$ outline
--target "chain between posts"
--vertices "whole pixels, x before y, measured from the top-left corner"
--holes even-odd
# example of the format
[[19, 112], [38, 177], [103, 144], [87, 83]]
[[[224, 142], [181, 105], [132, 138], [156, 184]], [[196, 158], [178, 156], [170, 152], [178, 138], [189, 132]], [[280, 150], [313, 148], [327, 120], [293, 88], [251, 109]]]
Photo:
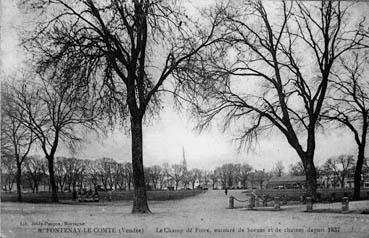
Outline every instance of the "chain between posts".
[[248, 199], [244, 200], [240, 200], [234, 197], [233, 198], [233, 199], [239, 202], [248, 202], [250, 200]]

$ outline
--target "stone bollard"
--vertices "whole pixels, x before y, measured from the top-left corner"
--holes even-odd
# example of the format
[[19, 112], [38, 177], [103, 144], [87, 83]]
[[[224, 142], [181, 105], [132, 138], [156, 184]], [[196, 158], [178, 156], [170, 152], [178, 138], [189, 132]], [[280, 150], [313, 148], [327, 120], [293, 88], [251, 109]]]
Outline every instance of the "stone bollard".
[[262, 202], [263, 207], [267, 207], [267, 198], [264, 198], [264, 200]]
[[251, 209], [255, 207], [255, 198], [252, 194], [249, 199], [249, 208]]
[[285, 194], [282, 198], [282, 203], [283, 205], [287, 205], [287, 197]]
[[346, 213], [349, 212], [349, 198], [347, 197], [343, 197], [342, 202], [342, 213]]
[[255, 207], [260, 207], [259, 198], [256, 198], [255, 201]]
[[109, 190], [108, 195], [108, 201], [112, 201], [112, 192], [113, 191]]
[[280, 210], [280, 198], [278, 197], [274, 197], [274, 209], [276, 210]]
[[313, 201], [312, 197], [307, 197], [306, 199], [306, 203], [307, 207], [306, 210], [307, 212], [311, 212], [313, 209]]
[[76, 201], [77, 197], [77, 192], [74, 190], [73, 189], [72, 196], [72, 200], [75, 201]]
[[229, 209], [233, 209], [234, 207], [234, 198], [235, 197], [231, 196], [229, 198]]
[[320, 202], [322, 199], [322, 194], [318, 193], [316, 195], [316, 202]]

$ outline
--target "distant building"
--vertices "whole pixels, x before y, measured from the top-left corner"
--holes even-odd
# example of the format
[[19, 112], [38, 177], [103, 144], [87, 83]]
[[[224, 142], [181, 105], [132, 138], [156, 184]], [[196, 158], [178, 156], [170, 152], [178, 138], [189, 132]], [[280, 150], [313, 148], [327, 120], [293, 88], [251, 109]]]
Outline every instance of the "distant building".
[[268, 181], [267, 185], [266, 185], [268, 189], [301, 189], [305, 188], [306, 184], [306, 177], [304, 176], [283, 176], [281, 177], [273, 177]]
[[[343, 187], [342, 185], [339, 178], [335, 175], [332, 175], [328, 177], [326, 176], [321, 177], [318, 181], [320, 181], [322, 186], [320, 187], [325, 188], [354, 188], [354, 178], [350, 177], [352, 176], [349, 177], [344, 180]], [[365, 189], [369, 188], [369, 180], [364, 178], [362, 178], [360, 185], [361, 188], [365, 188]]]
[[[345, 182], [345, 188], [354, 188], [354, 179], [347, 179]], [[362, 188], [367, 188], [365, 189], [369, 188], [369, 181], [362, 180], [360, 184], [361, 189]]]

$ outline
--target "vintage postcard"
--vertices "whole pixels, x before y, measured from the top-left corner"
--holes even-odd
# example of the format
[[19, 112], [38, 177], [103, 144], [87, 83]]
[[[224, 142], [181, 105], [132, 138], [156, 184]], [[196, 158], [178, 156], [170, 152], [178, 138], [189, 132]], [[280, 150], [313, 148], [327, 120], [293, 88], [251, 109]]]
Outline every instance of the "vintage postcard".
[[247, 0], [2, 0], [0, 4], [1, 116], [1, 238], [115, 237], [335, 237], [369, 238], [369, 1]]

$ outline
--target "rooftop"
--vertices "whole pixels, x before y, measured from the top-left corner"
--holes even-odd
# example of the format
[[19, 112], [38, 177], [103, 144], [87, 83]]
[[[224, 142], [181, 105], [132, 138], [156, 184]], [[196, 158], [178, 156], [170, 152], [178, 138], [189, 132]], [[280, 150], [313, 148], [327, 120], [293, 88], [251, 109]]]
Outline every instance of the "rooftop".
[[304, 182], [306, 181], [306, 177], [304, 176], [283, 176], [281, 177], [272, 177], [269, 181], [269, 183], [278, 182]]

